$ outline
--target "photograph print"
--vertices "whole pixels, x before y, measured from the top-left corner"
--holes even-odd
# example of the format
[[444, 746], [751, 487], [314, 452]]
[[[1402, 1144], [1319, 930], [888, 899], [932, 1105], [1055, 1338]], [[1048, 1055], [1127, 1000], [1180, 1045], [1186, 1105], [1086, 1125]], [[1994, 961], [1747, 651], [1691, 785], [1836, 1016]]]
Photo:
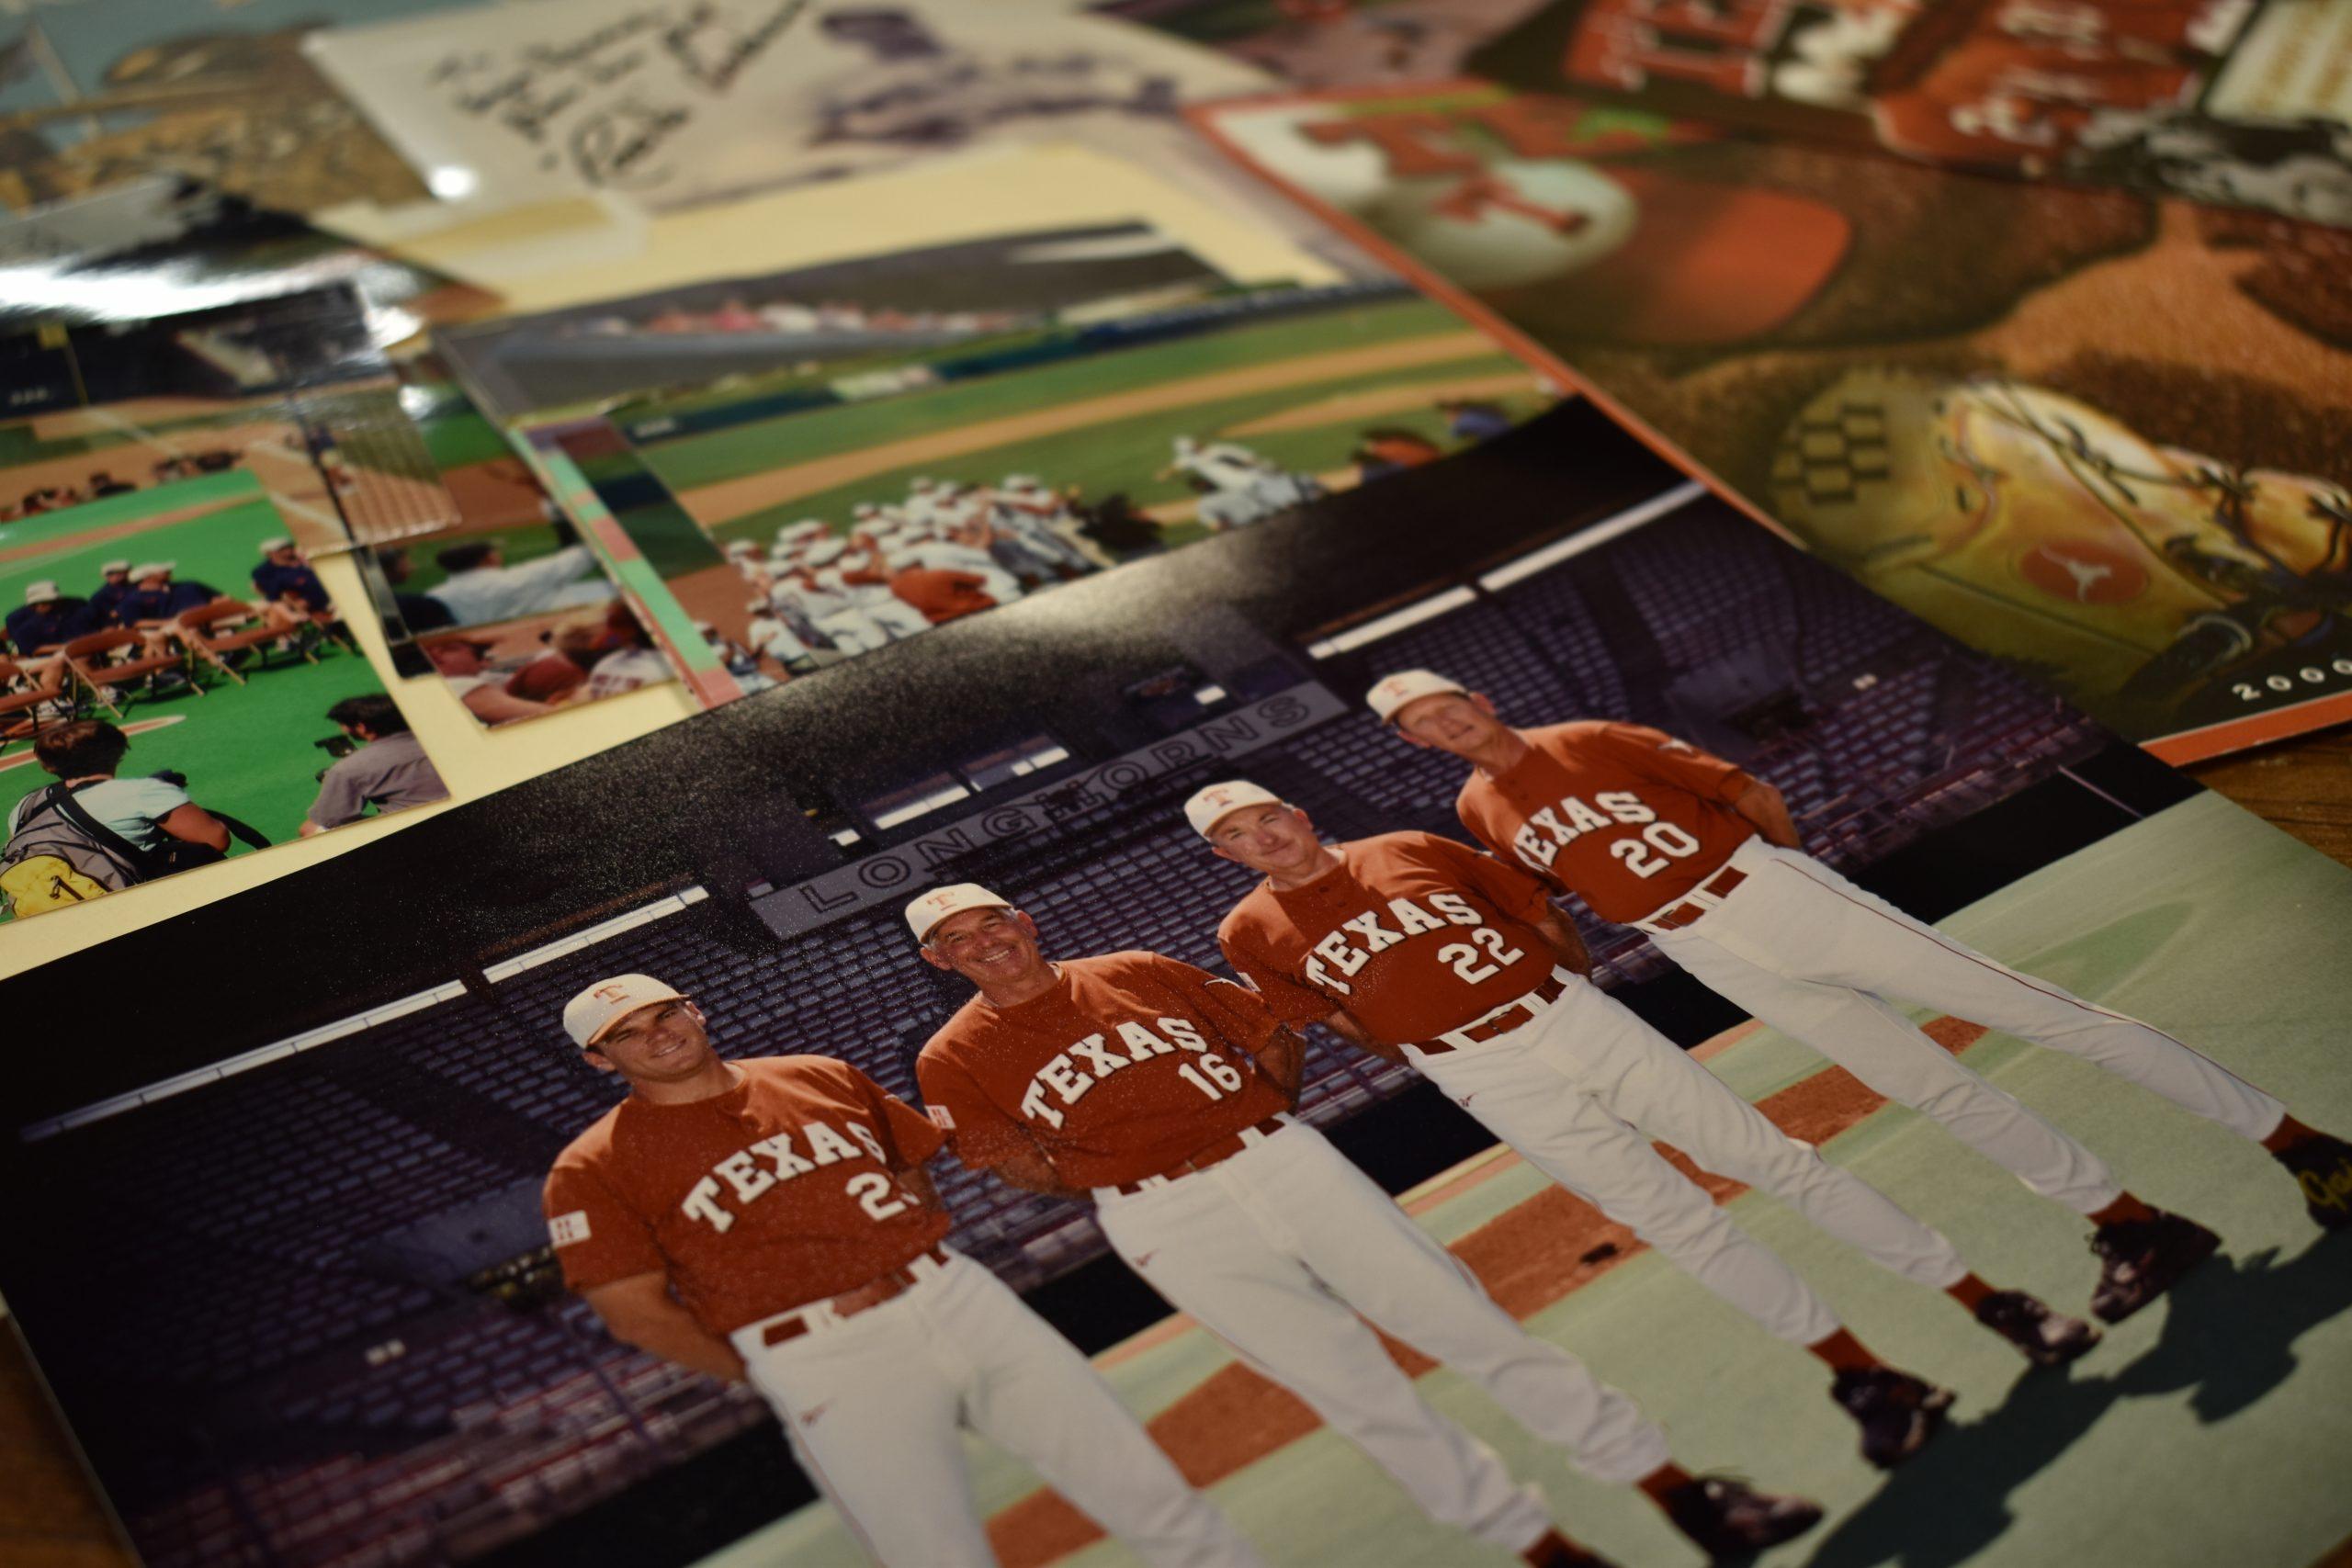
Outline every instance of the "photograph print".
[[[28, 1061], [6, 1168], [53, 1197], [7, 1216], [0, 1289], [149, 1562], [2039, 1562], [2123, 1551], [2137, 1562], [2306, 1564], [2352, 1530], [2312, 1426], [2329, 1421], [2352, 1350], [2346, 1089], [2334, 1061], [2346, 873], [2180, 777], [2041, 689], [1785, 547], [1576, 402], [1464, 456], [822, 671], [244, 895], [238, 942], [302, 941], [301, 971], [199, 1041], [150, 1025], [228, 995], [227, 965], [198, 962], [174, 996], [123, 998], [118, 1053]], [[84, 976], [226, 938], [151, 930], [60, 964], [47, 986]], [[499, 897], [446, 898], [429, 931], [401, 913], [462, 863]]]
[[395, 394], [390, 367], [375, 342], [356, 294], [341, 286], [138, 321], [40, 326], [0, 336], [0, 371], [10, 389], [7, 419], [0, 424], [0, 519], [28, 516], [233, 468], [252, 471], [278, 501], [306, 549], [340, 549], [446, 525], [457, 515]]
[[17, 919], [75, 908], [160, 877], [447, 795], [440, 776], [357, 644], [277, 505], [252, 473], [240, 469], [141, 490], [0, 525], [0, 603], [6, 605], [6, 656], [0, 656], [0, 808], [6, 810], [0, 855], [0, 915]]
[[2352, 235], [2320, 224], [2115, 192], [2022, 185], [1828, 147], [1736, 138], [1708, 123], [1464, 81], [1435, 87], [1283, 95], [1194, 111], [1225, 148], [1549, 369], [1588, 390], [1796, 540], [1956, 638], [2008, 661], [2171, 761], [2186, 761], [2310, 730], [2352, 713], [2352, 472], [2344, 462], [2352, 353], [2342, 287]]

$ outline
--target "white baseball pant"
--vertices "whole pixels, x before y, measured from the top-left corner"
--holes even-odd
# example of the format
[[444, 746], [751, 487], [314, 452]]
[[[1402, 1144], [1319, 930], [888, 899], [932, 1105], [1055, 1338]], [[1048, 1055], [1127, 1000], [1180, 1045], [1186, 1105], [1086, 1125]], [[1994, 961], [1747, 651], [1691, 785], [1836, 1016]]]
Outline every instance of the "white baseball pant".
[[873, 615], [859, 607], [831, 613], [819, 618], [817, 627], [837, 651], [848, 655], [863, 653], [883, 646], [892, 640], [891, 635]]
[[1027, 1461], [1061, 1494], [1158, 1568], [1262, 1568], [1262, 1560], [1215, 1506], [1192, 1487], [1078, 1352], [986, 1269], [953, 1254], [946, 1262], [916, 1261], [916, 1282], [897, 1298], [843, 1319], [820, 1305], [792, 1314], [813, 1324], [808, 1332], [770, 1348], [760, 1341], [772, 1318], [741, 1328], [730, 1337], [755, 1386], [774, 1408], [804, 1470], [835, 1506], [868, 1554], [888, 1568], [992, 1568], [998, 1562], [971, 1498], [957, 1427], [967, 1426]]
[[1525, 998], [1536, 1016], [1506, 1034], [1436, 1054], [1408, 1045], [1408, 1059], [1453, 1100], [1553, 1179], [1582, 1197], [1775, 1336], [1799, 1345], [1815, 1345], [1841, 1326], [1832, 1309], [1780, 1258], [1741, 1229], [1708, 1193], [1659, 1155], [1649, 1141], [1653, 1134], [1678, 1146], [1701, 1167], [1782, 1199], [1821, 1229], [1905, 1277], [1939, 1290], [1963, 1278], [1968, 1268], [1950, 1241], [1860, 1179], [1823, 1159], [1812, 1145], [1790, 1137], [1703, 1066], [1617, 1001], [1569, 971], [1557, 970], [1565, 989], [1551, 1005]]
[[1723, 897], [1699, 897], [1709, 912], [1679, 931], [1644, 928], [1665, 954], [1758, 1020], [1811, 1045], [1883, 1096], [1920, 1111], [2042, 1195], [2088, 1214], [2110, 1203], [2122, 1190], [2102, 1160], [1939, 1047], [1887, 998], [1899, 998], [2091, 1061], [2249, 1139], [2260, 1140], [2278, 1127], [2284, 1105], [2165, 1033], [1996, 963], [1868, 893], [1807, 854], [1758, 840], [1741, 845], [1727, 863], [1747, 878]]
[[859, 606], [874, 620], [890, 640], [899, 640], [930, 630], [932, 623], [921, 610], [886, 590], [876, 593]]
[[1532, 1433], [1565, 1449], [1576, 1467], [1604, 1483], [1636, 1482], [1669, 1461], [1665, 1438], [1624, 1394], [1600, 1382], [1572, 1355], [1527, 1335], [1464, 1268], [1313, 1128], [1294, 1122], [1271, 1134], [1245, 1134], [1246, 1148], [1206, 1170], [1155, 1181], [1131, 1195], [1098, 1189], [1097, 1221], [1119, 1255], [1170, 1302], [1224, 1339], [1250, 1366], [1296, 1393], [1333, 1428], [1363, 1449], [1432, 1517], [1509, 1551], [1525, 1551], [1553, 1527], [1539, 1491], [1514, 1483], [1494, 1450], [1428, 1406], [1358, 1314], [1473, 1380]]

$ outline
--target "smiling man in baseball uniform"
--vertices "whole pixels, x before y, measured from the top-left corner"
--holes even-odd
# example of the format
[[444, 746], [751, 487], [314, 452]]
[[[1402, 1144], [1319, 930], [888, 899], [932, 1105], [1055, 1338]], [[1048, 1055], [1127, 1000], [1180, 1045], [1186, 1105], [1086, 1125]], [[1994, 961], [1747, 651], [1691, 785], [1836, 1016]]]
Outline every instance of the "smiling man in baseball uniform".
[[1453, 1258], [1315, 1130], [1292, 1117], [1304, 1049], [1251, 990], [1168, 957], [1138, 951], [1049, 963], [1030, 918], [985, 888], [966, 883], [933, 889], [908, 905], [908, 921], [929, 963], [971, 980], [978, 992], [923, 1047], [916, 1071], [925, 1099], [964, 1162], [1031, 1191], [1092, 1200], [1104, 1235], [1143, 1279], [1364, 1450], [1433, 1517], [1546, 1568], [1600, 1562], [1555, 1530], [1535, 1489], [1516, 1485], [1493, 1450], [1429, 1407], [1357, 1314], [1457, 1370], [1596, 1480], [1640, 1485], [1711, 1556], [1741, 1556], [1804, 1531], [1821, 1517], [1814, 1504], [1758, 1494], [1727, 1478], [1695, 1478], [1670, 1461], [1665, 1439], [1625, 1395], [1600, 1382], [1571, 1355], [1527, 1335]]
[[997, 1562], [970, 1496], [957, 1427], [968, 1425], [1025, 1459], [1068, 1498], [1162, 1568], [1263, 1568], [1257, 1554], [1180, 1474], [1073, 1348], [984, 1269], [940, 1247], [951, 1223], [922, 1168], [943, 1141], [933, 1122], [846, 1064], [814, 1055], [727, 1061], [712, 1046], [702, 1010], [662, 981], [633, 973], [599, 981], [570, 999], [562, 1021], [592, 1066], [624, 1078], [632, 1092], [560, 1154], [544, 1189], [551, 1237], [568, 1284], [582, 1294], [617, 1339], [724, 1381], [750, 1381], [774, 1407], [796, 1454], [870, 1555], [889, 1568], [991, 1568]]
[[2216, 1249], [2219, 1237], [2193, 1221], [2153, 1208], [2124, 1190], [2096, 1155], [1973, 1073], [1914, 1025], [1889, 998], [1909, 1000], [2093, 1062], [2266, 1147], [2299, 1179], [2312, 1220], [2330, 1230], [2352, 1224], [2352, 1146], [2295, 1121], [2280, 1102], [2165, 1033], [2002, 965], [1874, 897], [1805, 853], [1780, 792], [1734, 765], [1649, 728], [1593, 720], [1520, 730], [1500, 720], [1490, 700], [1434, 671], [1413, 669], [1380, 679], [1366, 696], [1374, 713], [1409, 744], [1443, 750], [1473, 765], [1456, 803], [1463, 824], [1488, 848], [1580, 896], [1599, 917], [1642, 929], [1665, 954], [1758, 1020], [1815, 1048], [1880, 1094], [1922, 1111], [2040, 1193], [2088, 1217], [2101, 1269], [2092, 1311], [2117, 1323], [2154, 1299]]
[[1286, 1024], [1323, 1023], [1374, 1054], [1412, 1066], [1539, 1168], [1615, 1219], [1775, 1336], [1811, 1349], [1836, 1371], [1832, 1397], [1862, 1426], [1864, 1455], [1883, 1467], [1910, 1457], [1937, 1428], [1950, 1393], [1885, 1365], [1858, 1342], [1818, 1295], [1652, 1147], [1644, 1127], [1672, 1143], [1702, 1167], [1773, 1194], [1885, 1269], [1951, 1295], [2038, 1364], [2058, 1365], [2087, 1351], [2099, 1335], [2018, 1291], [1996, 1291], [1973, 1272], [1948, 1239], [1778, 1127], [1689, 1055], [1583, 977], [1589, 960], [1535, 876], [1454, 841], [1420, 832], [1395, 832], [1331, 846], [1318, 838], [1307, 815], [1252, 782], [1235, 780], [1205, 786], [1186, 802], [1186, 819], [1218, 855], [1264, 876], [1218, 927], [1224, 955]]

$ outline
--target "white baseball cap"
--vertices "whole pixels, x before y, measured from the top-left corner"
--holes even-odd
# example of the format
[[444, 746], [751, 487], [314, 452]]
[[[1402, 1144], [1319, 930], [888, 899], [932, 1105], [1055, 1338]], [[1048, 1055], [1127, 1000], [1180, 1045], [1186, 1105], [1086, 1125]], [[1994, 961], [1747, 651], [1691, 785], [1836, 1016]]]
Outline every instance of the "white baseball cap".
[[156, 561], [138, 564], [131, 569], [130, 574], [133, 581], [142, 581], [149, 576], [174, 570], [174, 562]]
[[726, 545], [724, 552], [728, 557], [734, 558], [746, 556], [757, 553], [758, 546], [751, 540], [738, 539], [729, 542]]
[[57, 583], [48, 581], [40, 581], [28, 584], [25, 591], [25, 602], [28, 605], [56, 600], [62, 597]]
[[278, 536], [261, 540], [257, 547], [259, 553], [266, 556], [292, 547], [295, 541], [289, 536]]
[[1447, 677], [1428, 670], [1415, 669], [1399, 671], [1384, 677], [1367, 692], [1365, 700], [1382, 723], [1386, 724], [1407, 705], [1423, 696], [1443, 694], [1466, 694], [1466, 688]]
[[904, 909], [909, 927], [919, 942], [924, 942], [934, 928], [947, 918], [967, 909], [986, 908], [1012, 908], [1011, 903], [981, 886], [967, 883], [944, 886], [929, 891], [910, 901]]
[[118, 571], [129, 572], [132, 563], [127, 558], [119, 558], [104, 562], [100, 567], [101, 576]]
[[1234, 811], [1256, 805], [1286, 805], [1278, 795], [1248, 780], [1230, 780], [1204, 786], [1186, 801], [1183, 813], [1194, 831], [1206, 839], [1217, 822]]
[[561, 1017], [565, 1030], [577, 1046], [589, 1047], [613, 1024], [628, 1014], [659, 1002], [684, 999], [682, 994], [661, 980], [637, 972], [605, 978], [580, 991], [567, 1002]]

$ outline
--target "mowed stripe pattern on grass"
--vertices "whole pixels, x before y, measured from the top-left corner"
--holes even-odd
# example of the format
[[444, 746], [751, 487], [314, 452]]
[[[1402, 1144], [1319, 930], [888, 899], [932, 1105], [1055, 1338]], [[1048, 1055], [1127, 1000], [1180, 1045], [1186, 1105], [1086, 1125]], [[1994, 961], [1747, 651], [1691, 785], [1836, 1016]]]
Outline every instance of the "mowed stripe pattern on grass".
[[985, 420], [891, 443], [783, 466], [747, 478], [681, 491], [678, 499], [705, 525], [716, 528], [749, 513], [916, 464], [1002, 447], [1079, 425], [1095, 425], [1281, 388], [1346, 379], [1488, 354], [1492, 346], [1477, 333], [1464, 331], [1243, 368], [1088, 399], [1081, 403]]

